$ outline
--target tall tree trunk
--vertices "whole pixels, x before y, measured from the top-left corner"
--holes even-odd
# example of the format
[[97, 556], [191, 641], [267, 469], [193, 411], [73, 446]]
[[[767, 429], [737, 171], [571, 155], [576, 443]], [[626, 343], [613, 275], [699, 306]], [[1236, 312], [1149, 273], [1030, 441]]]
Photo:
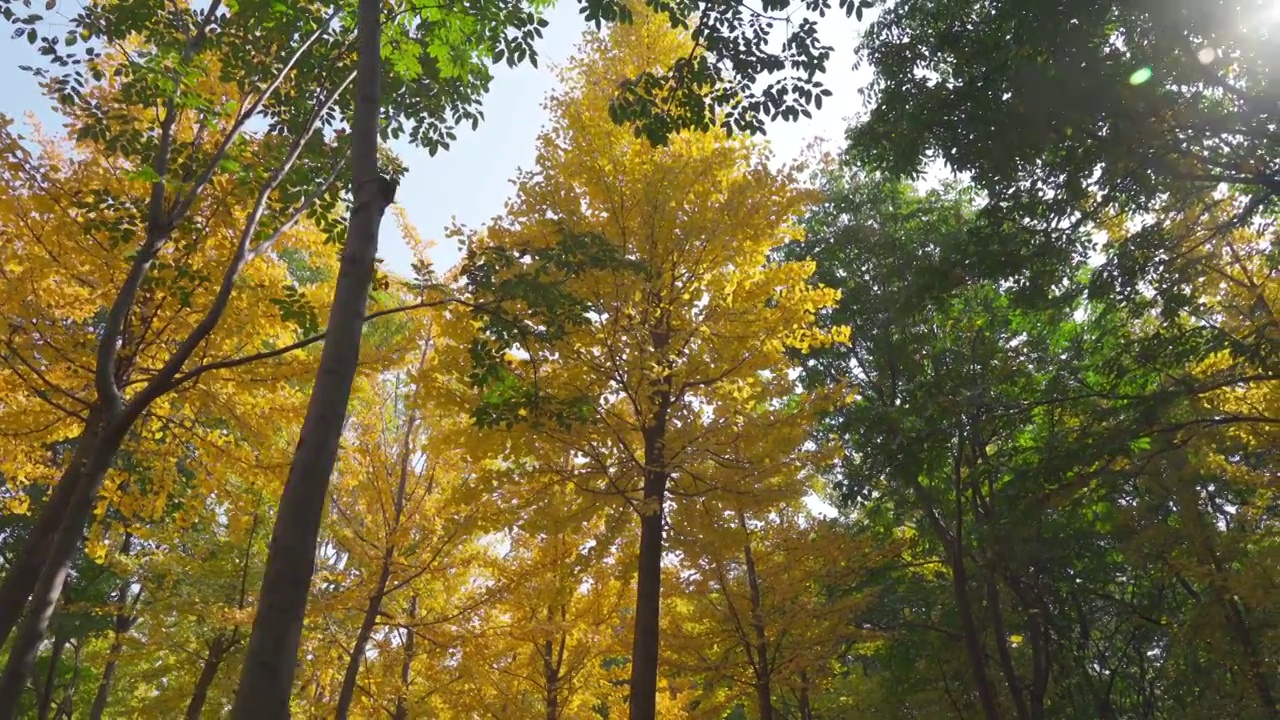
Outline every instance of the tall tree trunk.
[[771, 691], [771, 672], [769, 654], [769, 647], [763, 615], [761, 590], [748, 528], [744, 514], [739, 510], [738, 517], [740, 526], [747, 538], [743, 545], [743, 549], [748, 585], [751, 616], [751, 622], [755, 638], [755, 653], [757, 658], [755, 687], [760, 720], [773, 720], [773, 711]]
[[904, 477], [917, 501], [924, 510], [924, 514], [935, 535], [946, 551], [948, 564], [951, 571], [953, 592], [960, 620], [964, 648], [969, 659], [973, 683], [986, 720], [1001, 720], [995, 693], [987, 669], [986, 656], [975, 618], [972, 600], [969, 592], [967, 571], [964, 555], [964, 524], [963, 435], [959, 434], [953, 457], [952, 477], [954, 494], [954, 530], [948, 528], [941, 518], [930, 493], [922, 486], [917, 477], [908, 475]]
[[[562, 674], [565, 651], [567, 646], [567, 637], [563, 629], [567, 620], [567, 605], [561, 604], [558, 612], [561, 629], [555, 638], [547, 637], [539, 651], [543, 661], [546, 720], [559, 720], [560, 716], [563, 679]], [[550, 605], [547, 609], [548, 615], [548, 624], [553, 626], [556, 622], [557, 609]]]
[[408, 693], [411, 681], [412, 665], [415, 655], [415, 643], [416, 637], [413, 625], [416, 620], [418, 597], [415, 595], [410, 598], [407, 614], [408, 623], [405, 630], [404, 653], [400, 675], [400, 684], [393, 720], [408, 720]]
[[363, 619], [353, 646], [350, 651], [347, 666], [345, 671], [335, 714], [337, 720], [344, 720], [348, 718], [356, 687], [358, 677], [364, 658], [366, 647], [376, 623], [377, 619], [390, 577], [394, 548], [388, 548], [384, 553], [376, 586], [368, 600]]
[[969, 659], [974, 682], [985, 717], [989, 720], [1001, 720], [987, 668], [985, 652], [974, 616], [973, 605], [969, 593], [967, 571], [960, 542], [962, 536], [957, 533], [955, 545], [948, 549], [952, 573], [953, 592], [956, 600], [961, 623], [964, 645]]
[[210, 644], [208, 652], [203, 663], [201, 671], [186, 710], [185, 716], [186, 720], [200, 720], [204, 706], [207, 701], [209, 691], [225, 658], [235, 644], [235, 639], [219, 633]]
[[116, 452], [122, 443], [125, 424], [117, 422], [106, 428], [90, 455], [84, 476], [77, 484], [76, 491], [66, 515], [54, 539], [25, 616], [19, 626], [0, 683], [0, 720], [14, 720], [29, 676], [34, 666], [40, 644], [46, 633], [95, 503], [99, 491]]
[[1226, 611], [1227, 621], [1245, 657], [1244, 671], [1253, 685], [1259, 703], [1266, 713], [1266, 717], [1275, 720], [1280, 717], [1280, 709], [1270, 685], [1265, 661], [1259, 651], [1248, 623], [1241, 603], [1235, 597], [1222, 597], [1222, 593], [1217, 593]]
[[670, 399], [670, 379], [666, 378], [657, 394], [658, 404], [653, 423], [643, 432], [645, 468], [640, 522], [641, 526], [629, 702], [629, 720], [655, 720], [658, 673], [660, 593], [663, 544], [665, 491], [669, 477], [665, 460], [665, 440]]
[[[559, 667], [554, 661], [554, 641], [548, 637], [542, 648], [545, 692], [545, 720], [559, 720]], [[552, 612], [549, 608], [549, 620], [551, 620]]]
[[800, 720], [813, 720], [809, 690], [809, 679], [806, 671], [801, 670], [799, 675], [800, 683], [800, 687], [798, 697]]
[[70, 720], [74, 717], [74, 695], [78, 682], [81, 666], [82, 641], [76, 641], [74, 644], [72, 678], [64, 689], [63, 696], [53, 716], [58, 719], [64, 718]]
[[101, 428], [101, 411], [96, 408], [90, 412], [75, 450], [49, 496], [17, 555], [0, 583], [0, 645], [4, 644], [20, 620], [24, 609], [35, 588], [47, 559], [55, 536], [71, 504]]
[[56, 685], [57, 669], [60, 663], [61, 656], [67, 642], [67, 638], [58, 634], [53, 641], [50, 656], [43, 686], [39, 691], [37, 701], [37, 720], [48, 720], [53, 706], [53, 697]]
[[1019, 720], [1030, 720], [1030, 714], [1024, 693], [1022, 680], [1018, 675], [1013, 662], [1003, 617], [1001, 596], [993, 570], [979, 568], [984, 575], [983, 580], [986, 593], [986, 599], [999, 661]]
[[960, 618], [965, 649], [969, 658], [974, 682], [986, 720], [1000, 720], [1000, 714], [996, 700], [996, 695], [989, 676], [985, 652], [975, 618], [973, 604], [970, 596], [964, 546], [964, 489], [963, 466], [965, 442], [963, 430], [957, 436], [953, 460], [952, 474], [954, 497], [954, 532], [949, 534], [936, 515], [932, 515], [935, 527], [948, 552], [951, 569], [953, 590]]
[[[129, 597], [130, 582], [126, 580], [121, 586], [118, 593], [120, 606], [114, 619], [113, 640], [108, 655], [108, 659], [103, 671], [90, 712], [90, 720], [101, 720], [106, 707], [119, 659], [122, 652], [124, 639], [136, 620], [136, 609], [142, 594], [141, 587], [130, 602]], [[128, 556], [132, 543], [132, 535], [126, 534], [121, 553]]]
[[108, 702], [110, 692], [119, 658], [123, 645], [123, 636], [117, 632], [110, 649], [108, 659], [103, 671], [90, 712], [90, 720], [101, 720]]
[[377, 156], [380, 108], [381, 0], [358, 0], [358, 28], [359, 56], [355, 84], [356, 94], [352, 131], [352, 205], [347, 238], [327, 323], [327, 336], [290, 471], [282, 494], [269, 548], [257, 610], [231, 716], [235, 720], [289, 717], [289, 702], [308, 597], [314, 570], [317, 541], [328, 488], [358, 361], [368, 295], [374, 273], [379, 224], [387, 207], [394, 199], [394, 184], [379, 176]]
[[[410, 474], [413, 436], [417, 421], [416, 411], [410, 410], [405, 419], [397, 457], [398, 479], [393, 502], [392, 526], [387, 529], [387, 544], [380, 564], [379, 573], [375, 588], [369, 598], [363, 619], [349, 657], [342, 684], [335, 716], [342, 720], [348, 717], [366, 647], [376, 623], [390, 581], [396, 546], [392, 539], [396, 537], [402, 523]], [[424, 346], [423, 357], [427, 353]]]

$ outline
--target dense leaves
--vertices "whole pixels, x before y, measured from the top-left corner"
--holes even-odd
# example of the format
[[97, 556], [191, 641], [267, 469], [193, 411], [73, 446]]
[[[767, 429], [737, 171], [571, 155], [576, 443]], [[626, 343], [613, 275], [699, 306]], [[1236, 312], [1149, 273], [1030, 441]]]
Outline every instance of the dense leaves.
[[[536, 62], [539, 2], [365, 3], [365, 71], [376, 67], [382, 95], [354, 91], [356, 6], [243, 2], [158, 5], [127, 0], [62, 8], [3, 3], [0, 12], [46, 59], [36, 71], [68, 124], [65, 133], [0, 124], [0, 279], [0, 618], [9, 659], [0, 686], [0, 712], [23, 717], [328, 717], [577, 719], [1280, 720], [1280, 323], [1276, 244], [1273, 10], [1265, 3], [905, 0], [886, 3], [863, 38], [871, 107], [841, 153], [805, 167], [775, 163], [752, 131], [766, 118], [795, 119], [826, 96], [816, 77], [829, 56], [812, 21], [825, 3], [583, 3], [587, 18], [612, 24], [587, 36], [548, 104], [551, 120], [502, 215], [480, 230], [454, 229], [465, 246], [461, 266], [439, 274], [394, 194], [404, 165], [378, 142], [403, 137], [436, 152], [477, 121], [493, 63]], [[389, 209], [413, 253], [413, 279], [380, 267], [372, 232]], [[312, 514], [298, 523], [282, 485], [291, 462]], [[318, 464], [307, 402], [324, 421], [331, 470]], [[266, 695], [240, 679], [271, 668]], [[870, 2], [834, 7], [860, 17]]]

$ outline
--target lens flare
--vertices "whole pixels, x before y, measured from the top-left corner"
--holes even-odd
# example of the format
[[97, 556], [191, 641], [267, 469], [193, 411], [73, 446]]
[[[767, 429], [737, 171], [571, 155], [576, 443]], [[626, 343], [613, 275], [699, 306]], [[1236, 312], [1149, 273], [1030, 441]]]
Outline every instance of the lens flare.
[[1129, 78], [1130, 85], [1140, 85], [1148, 81], [1154, 73], [1150, 67], [1144, 67], [1134, 72]]

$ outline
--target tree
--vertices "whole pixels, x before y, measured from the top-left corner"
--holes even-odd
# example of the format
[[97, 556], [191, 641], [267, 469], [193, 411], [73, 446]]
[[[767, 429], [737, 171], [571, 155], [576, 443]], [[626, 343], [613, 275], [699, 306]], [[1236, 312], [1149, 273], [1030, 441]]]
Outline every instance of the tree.
[[706, 502], [687, 512], [702, 514], [701, 523], [690, 518], [679, 524], [689, 529], [671, 541], [681, 560], [672, 568], [677, 590], [670, 601], [667, 618], [673, 639], [671, 674], [693, 684], [690, 701], [697, 717], [722, 717], [734, 707], [754, 707], [753, 718], [814, 717], [812, 709], [827, 689], [831, 666], [842, 657], [845, 647], [865, 639], [857, 618], [870, 597], [857, 589], [894, 548], [872, 551], [869, 535], [855, 536], [837, 520], [816, 517], [797, 500], [749, 515], [734, 509], [732, 502], [713, 507]]
[[[147, 180], [122, 178], [119, 168], [126, 161], [94, 140], [80, 144], [82, 156], [72, 160], [52, 141], [41, 139], [41, 155], [30, 154], [18, 138], [6, 132], [6, 155], [13, 184], [6, 221], [22, 239], [6, 249], [13, 253], [5, 302], [13, 332], [6, 346], [6, 375], [18, 391], [6, 408], [9, 427], [36, 431], [16, 439], [33, 445], [78, 436], [73, 451], [58, 454], [52, 466], [44, 464], [41, 450], [21, 455], [5, 470], [20, 482], [52, 483], [53, 489], [6, 578], [3, 590], [5, 622], [12, 623], [54, 540], [48, 535], [62, 523], [59, 557], [44, 566], [47, 590], [28, 614], [27, 636], [14, 647], [10, 689], [17, 687], [56, 602], [67, 569], [120, 448], [142, 429], [146, 437], [159, 439], [202, 409], [203, 392], [188, 395], [189, 402], [155, 405], [155, 401], [223, 365], [236, 365], [249, 356], [241, 342], [288, 345], [296, 338], [296, 326], [274, 313], [271, 289], [290, 286], [288, 253], [304, 258], [323, 247], [323, 235], [303, 221], [304, 209], [268, 233], [257, 253], [277, 244], [283, 255], [242, 267], [245, 256], [224, 267], [226, 255], [247, 254], [257, 220], [244, 227], [234, 211], [251, 212], [257, 200], [241, 187], [222, 186], [193, 203], [187, 218], [205, 223], [193, 237], [194, 225], [166, 237], [146, 275], [130, 280], [128, 336], [116, 340], [110, 385], [131, 393], [129, 403], [108, 411], [95, 384], [103, 377], [95, 355], [102, 345], [90, 339], [109, 330], [102, 289], [125, 281], [129, 246], [84, 232], [83, 222], [114, 229], [129, 222], [129, 206], [103, 207], [99, 216], [76, 214], [84, 196], [147, 187]], [[256, 303], [230, 324], [239, 337], [211, 332], [229, 308], [237, 312], [243, 299]], [[263, 296], [232, 299], [231, 290], [237, 280], [254, 282]], [[148, 502], [164, 506], [167, 486], [152, 485]], [[90, 479], [81, 484], [84, 461], [95, 457]], [[268, 140], [260, 152], [270, 156], [281, 149]], [[214, 232], [206, 243], [193, 242], [205, 230]], [[225, 268], [220, 283], [212, 279]], [[50, 291], [58, 285], [72, 292]], [[61, 478], [51, 477], [61, 464]], [[192, 356], [197, 362], [182, 370]]]
[[[379, 0], [360, 0], [355, 24], [358, 62], [355, 78], [355, 104], [351, 118], [351, 205], [346, 242], [326, 325], [326, 338], [298, 444], [278, 508], [252, 632], [232, 717], [245, 718], [263, 713], [286, 718], [325, 499], [359, 358], [368, 295], [374, 279], [378, 231], [383, 213], [395, 198], [396, 180], [380, 173], [378, 147], [384, 113], [394, 130], [410, 123], [414, 139], [423, 139], [421, 127], [449, 126], [447, 112], [471, 117], [488, 80], [484, 65], [500, 49], [517, 57], [532, 53], [532, 43], [543, 23], [524, 4], [496, 5], [477, 15], [464, 8], [412, 7], [387, 25], [389, 32], [384, 39], [383, 9]], [[392, 100], [384, 108], [382, 86], [384, 42], [389, 42], [393, 52], [389, 66], [397, 80], [390, 89], [417, 88], [416, 92], [386, 95]], [[431, 50], [425, 59], [420, 55], [423, 45]]]
[[[1274, 380], [1253, 365], [1265, 333], [1225, 325], [1214, 309], [1220, 287], [1250, 288], [1225, 257], [1253, 257], [1242, 229], [1217, 250], [1222, 217], [1231, 217], [1245, 200], [1210, 203], [1219, 219], [1201, 218], [1194, 207], [1165, 221], [1184, 245], [1180, 265], [1147, 266], [1153, 292], [1143, 297], [1105, 292], [1089, 281], [1097, 270], [1079, 262], [1059, 265], [1056, 282], [1026, 282], [1025, 265], [1000, 268], [969, 259], [988, 250], [986, 236], [997, 231], [966, 195], [950, 188], [928, 193], [842, 165], [828, 173], [829, 200], [809, 220], [809, 236], [793, 250], [818, 262], [818, 279], [844, 283], [841, 302], [828, 321], [860, 328], [850, 345], [822, 349], [809, 358], [807, 383], [822, 386], [848, 378], [860, 389], [852, 402], [832, 413], [824, 430], [840, 437], [846, 453], [835, 468], [835, 483], [863, 531], [893, 539], [905, 531], [910, 542], [900, 570], [888, 575], [869, 616], [874, 626], [892, 633], [890, 644], [854, 657], [877, 672], [858, 679], [861, 690], [888, 693], [880, 706], [868, 697], [866, 713], [981, 715], [989, 718], [1114, 717], [1159, 713], [1207, 718], [1229, 706], [1232, 715], [1269, 717], [1270, 672], [1255, 651], [1269, 612], [1237, 595], [1235, 611], [1213, 587], [1244, 580], [1212, 560], [1216, 522], [1233, 526], [1240, 548], [1266, 544], [1267, 531], [1214, 514], [1208, 496], [1251, 496], [1251, 484], [1223, 481], [1228, 474], [1244, 479], [1255, 462], [1236, 455], [1230, 472], [1200, 473], [1184, 453], [1222, 427], [1252, 438], [1271, 424], [1263, 404], [1253, 413], [1204, 405], [1212, 397], [1265, 396]], [[1192, 639], [1208, 615], [1224, 618], [1214, 653]], [[1184, 557], [1200, 557], [1198, 581], [1188, 579]], [[1270, 296], [1253, 274], [1250, 303]], [[1251, 568], [1248, 582], [1270, 583], [1268, 572]], [[1106, 230], [1127, 238], [1128, 226], [1119, 221]]]
[[1079, 250], [1070, 236], [1080, 222], [1097, 222], [1117, 212], [1127, 212], [1135, 226], [1131, 242], [1118, 249], [1128, 260], [1100, 278], [1133, 289], [1145, 276], [1141, 264], [1152, 262], [1179, 239], [1167, 226], [1187, 198], [1226, 182], [1248, 199], [1237, 208], [1240, 222], [1274, 212], [1278, 178], [1264, 158], [1275, 156], [1277, 114], [1270, 54], [1277, 28], [1272, 4], [1261, 0], [1142, 2], [1049, 2], [930, 0], [888, 3], [865, 34], [861, 51], [875, 74], [869, 89], [872, 112], [853, 134], [857, 156], [895, 174], [916, 172], [926, 160], [937, 160], [966, 175], [987, 198], [984, 215], [1010, 224], [1034, 226], [1036, 235], [1016, 246], [1002, 248], [1007, 262], [1056, 244]]
[[[550, 311], [513, 329], [509, 321], [485, 316], [473, 355], [484, 394], [479, 416], [483, 421], [521, 423], [574, 462], [562, 479], [589, 492], [608, 493], [640, 519], [640, 537], [630, 708], [632, 718], [653, 718], [657, 691], [659, 593], [666, 505], [677, 498], [732, 491], [768, 503], [771, 479], [792, 462], [808, 417], [819, 407], [792, 400], [786, 350], [830, 343], [841, 331], [816, 331], [815, 314], [836, 299], [833, 291], [804, 285], [812, 265], [768, 262], [768, 252], [797, 233], [791, 221], [807, 198], [789, 174], [768, 169], [759, 146], [716, 130], [675, 135], [668, 146], [656, 149], [610, 121], [607, 107], [617, 79], [689, 54], [693, 45], [651, 15], [638, 15], [635, 22], [589, 38], [565, 79], [568, 90], [550, 101], [554, 125], [540, 140], [537, 168], [521, 177], [513, 206], [482, 236], [472, 236], [471, 267], [497, 267], [491, 280], [473, 283], [475, 290], [521, 288], [549, 278], [562, 283], [554, 305], [543, 295], [521, 301]], [[566, 242], [594, 254], [597, 264], [564, 269], [540, 258]], [[503, 252], [535, 262], [497, 264]], [[507, 352], [506, 342], [529, 357], [527, 361]]]
[[481, 609], [482, 623], [475, 636], [462, 643], [462, 661], [468, 670], [469, 701], [457, 707], [458, 712], [497, 718], [516, 715], [561, 720], [599, 717], [599, 712], [619, 712], [625, 703], [625, 670], [615, 660], [625, 654], [626, 615], [632, 571], [626, 557], [635, 551], [623, 534], [625, 516], [607, 513], [597, 498], [583, 496], [554, 477], [531, 475], [518, 478], [527, 500], [517, 505], [502, 536], [504, 550], [495, 567], [507, 581], [503, 591]]
[[[332, 541], [345, 555], [344, 574], [351, 578], [343, 592], [358, 609], [356, 627], [336, 701], [336, 715], [346, 717], [354, 706], [360, 669], [409, 643], [413, 636], [436, 626], [465, 626], [495, 590], [480, 583], [485, 551], [477, 540], [486, 526], [496, 523], [482, 503], [473, 501], [467, 485], [478, 479], [451, 451], [458, 420], [422, 402], [422, 388], [413, 380], [435, 372], [431, 324], [414, 334], [422, 343], [417, 363], [393, 378], [377, 382], [356, 407], [348, 434], [350, 448], [338, 466], [338, 479], [331, 498], [332, 517], [327, 528]], [[380, 672], [366, 686], [399, 682], [395, 673]], [[407, 663], [412, 671], [412, 658], [406, 657], [405, 663], [380, 661], [374, 671]], [[413, 698], [366, 691], [369, 698], [395, 696], [407, 705]], [[366, 652], [376, 635], [389, 634], [377, 640], [377, 654], [370, 659]], [[431, 683], [422, 680], [406, 690], [423, 693]], [[398, 633], [405, 638], [398, 643], [392, 640]]]

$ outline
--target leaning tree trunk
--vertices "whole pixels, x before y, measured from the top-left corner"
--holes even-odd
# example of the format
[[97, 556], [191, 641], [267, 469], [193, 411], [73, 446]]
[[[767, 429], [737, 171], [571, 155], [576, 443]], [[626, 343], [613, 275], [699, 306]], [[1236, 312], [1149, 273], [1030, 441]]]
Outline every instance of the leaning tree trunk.
[[81, 654], [83, 641], [77, 641], [74, 646], [72, 678], [64, 690], [63, 700], [59, 705], [56, 714], [59, 718], [64, 717], [69, 720], [74, 717], [74, 706], [75, 692], [79, 679], [81, 664]]
[[54, 539], [25, 616], [18, 628], [9, 657], [0, 680], [0, 720], [15, 720], [22, 695], [35, 663], [40, 644], [45, 635], [68, 575], [75, 554], [82, 540], [83, 532], [91, 516], [97, 496], [115, 454], [123, 440], [123, 432], [113, 423], [95, 445], [60, 528]]
[[799, 720], [813, 720], [813, 715], [811, 707], [809, 681], [807, 673], [802, 669], [799, 676], [800, 686], [798, 697], [799, 709]]
[[231, 715], [234, 720], [289, 717], [289, 702], [310, 586], [314, 571], [316, 548], [324, 505], [358, 361], [367, 299], [374, 273], [379, 224], [386, 208], [394, 199], [394, 185], [379, 176], [377, 155], [380, 107], [380, 77], [381, 1], [360, 0], [358, 14], [359, 56], [355, 83], [356, 97], [352, 129], [352, 205], [347, 238], [328, 319], [327, 332], [316, 377], [290, 471], [280, 501], [262, 581], [258, 607]]
[[69, 462], [55, 485], [16, 557], [11, 563], [0, 585], [0, 645], [4, 644], [20, 620], [24, 609], [35, 588], [47, 559], [56, 534], [76, 492], [87, 459], [96, 441], [102, 414], [95, 408], [86, 420], [84, 431]]
[[348, 718], [367, 644], [372, 634], [390, 578], [391, 565], [394, 549], [389, 547], [384, 554], [376, 586], [368, 601], [362, 622], [350, 652], [334, 717], [341, 720]]
[[43, 687], [39, 689], [37, 701], [37, 720], [48, 720], [52, 708], [58, 668], [62, 654], [68, 639], [61, 635], [55, 635], [52, 646], [46, 675]]
[[411, 683], [412, 667], [415, 656], [415, 638], [416, 632], [414, 626], [416, 619], [418, 598], [416, 594], [410, 598], [407, 614], [407, 619], [404, 646], [404, 654], [401, 667], [399, 687], [393, 720], [408, 720], [408, 693]]
[[201, 673], [193, 690], [185, 715], [186, 720], [200, 720], [204, 706], [207, 701], [209, 691], [225, 658], [237, 643], [234, 634], [229, 636], [224, 633], [220, 633], [210, 642], [208, 652], [202, 665]]
[[[755, 638], [756, 672], [756, 684], [757, 703], [760, 720], [773, 720], [771, 677], [772, 673], [769, 654], [769, 647], [763, 615], [761, 588], [749, 535], [748, 534], [743, 549], [748, 584], [752, 626]], [[744, 514], [740, 511], [737, 518], [744, 533], [749, 533]]]
[[392, 539], [397, 536], [403, 519], [411, 465], [412, 440], [417, 421], [416, 411], [410, 411], [405, 420], [397, 459], [398, 471], [398, 480], [393, 502], [392, 526], [388, 528], [387, 543], [381, 560], [377, 581], [368, 601], [363, 619], [350, 653], [341, 688], [335, 715], [340, 720], [345, 720], [349, 714], [366, 648], [386, 596], [397, 546]]
[[665, 465], [665, 440], [667, 417], [670, 401], [669, 378], [658, 392], [658, 405], [653, 424], [644, 431], [645, 465], [637, 580], [637, 589], [629, 702], [629, 720], [655, 720], [658, 676], [660, 594], [665, 492], [669, 477]]
[[[101, 720], [107, 704], [114, 677], [123, 648], [124, 639], [136, 620], [136, 610], [142, 595], [141, 587], [131, 601], [128, 601], [130, 583], [127, 579], [122, 584], [119, 591], [119, 608], [114, 619], [113, 638], [108, 654], [108, 659], [102, 674], [89, 715], [90, 720]], [[127, 533], [120, 554], [128, 556], [132, 545], [132, 535]]]

